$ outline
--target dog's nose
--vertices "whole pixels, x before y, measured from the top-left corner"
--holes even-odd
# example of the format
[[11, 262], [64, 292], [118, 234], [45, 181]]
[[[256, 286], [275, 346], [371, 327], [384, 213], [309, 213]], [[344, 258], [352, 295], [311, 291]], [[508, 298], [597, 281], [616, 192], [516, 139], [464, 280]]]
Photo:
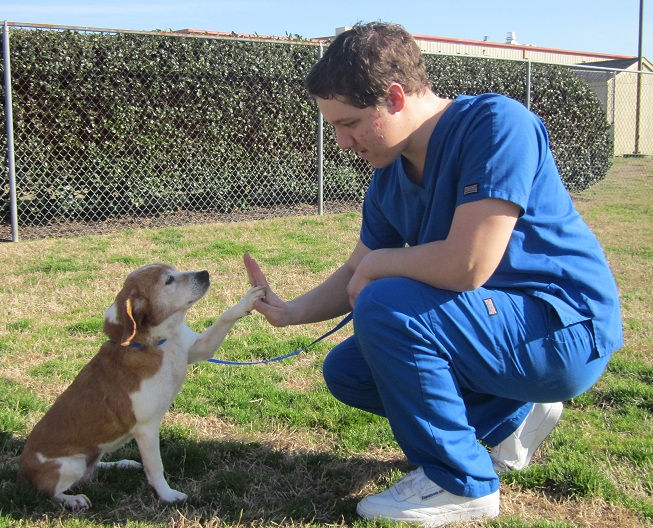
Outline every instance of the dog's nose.
[[202, 270], [204, 271], [197, 272], [197, 277], [200, 281], [205, 282], [209, 280], [209, 272], [206, 270]]

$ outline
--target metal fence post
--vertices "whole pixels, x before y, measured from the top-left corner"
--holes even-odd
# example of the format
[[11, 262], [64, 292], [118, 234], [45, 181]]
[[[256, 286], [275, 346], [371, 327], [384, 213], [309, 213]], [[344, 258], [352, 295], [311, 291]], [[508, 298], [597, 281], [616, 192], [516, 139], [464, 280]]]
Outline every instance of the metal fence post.
[[638, 55], [638, 67], [636, 93], [636, 104], [635, 127], [635, 146], [633, 154], [638, 155], [640, 154], [640, 138], [641, 116], [642, 83], [643, 58], [642, 54], [643, 30], [643, 12], [644, 0], [640, 0], [639, 21]]
[[531, 105], [531, 80], [532, 68], [532, 64], [529, 58], [527, 62], [526, 83], [526, 106], [530, 111]]
[[612, 72], [612, 88], [611, 107], [610, 118], [612, 149], [612, 155], [614, 156], [616, 136], [616, 106], [617, 100], [616, 96], [617, 86], [617, 72], [616, 70]]
[[3, 28], [3, 50], [4, 72], [5, 98], [6, 129], [7, 141], [7, 156], [10, 196], [11, 233], [13, 242], [18, 242], [17, 200], [16, 195], [14, 147], [13, 128], [12, 98], [9, 42], [9, 33], [7, 21], [4, 21]]
[[[324, 185], [323, 162], [324, 155], [323, 142], [323, 116], [318, 106], [318, 121], [317, 125], [318, 135], [317, 139], [318, 143], [317, 148], [317, 154], [318, 158], [317, 162], [318, 182], [318, 215], [323, 215], [324, 195]], [[318, 57], [318, 61], [323, 57], [323, 45], [321, 42], [319, 45]]]

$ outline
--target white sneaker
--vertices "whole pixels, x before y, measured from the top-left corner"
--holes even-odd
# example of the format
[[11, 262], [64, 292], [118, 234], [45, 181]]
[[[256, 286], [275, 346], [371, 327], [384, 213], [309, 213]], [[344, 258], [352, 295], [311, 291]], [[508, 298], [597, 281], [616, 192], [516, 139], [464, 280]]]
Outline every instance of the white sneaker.
[[532, 409], [518, 429], [507, 438], [492, 449], [490, 453], [495, 471], [499, 474], [511, 470], [520, 470], [529, 465], [533, 455], [557, 424], [563, 412], [563, 403], [535, 403]]
[[423, 469], [419, 468], [405, 476], [392, 487], [384, 492], [364, 498], [357, 506], [357, 513], [362, 517], [368, 519], [384, 519], [399, 522], [414, 522], [429, 527], [436, 527], [456, 522], [462, 522], [484, 517], [490, 518], [499, 515], [499, 491], [487, 496], [476, 498], [457, 496], [446, 491], [429, 479], [424, 473]]

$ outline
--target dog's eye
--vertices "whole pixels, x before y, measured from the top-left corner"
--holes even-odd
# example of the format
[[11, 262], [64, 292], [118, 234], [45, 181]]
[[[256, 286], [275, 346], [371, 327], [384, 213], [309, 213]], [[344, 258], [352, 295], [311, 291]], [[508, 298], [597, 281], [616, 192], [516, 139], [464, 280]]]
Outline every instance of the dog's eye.
[[168, 276], [165, 282], [166, 285], [169, 285], [173, 283], [175, 279], [174, 280], [174, 276]]

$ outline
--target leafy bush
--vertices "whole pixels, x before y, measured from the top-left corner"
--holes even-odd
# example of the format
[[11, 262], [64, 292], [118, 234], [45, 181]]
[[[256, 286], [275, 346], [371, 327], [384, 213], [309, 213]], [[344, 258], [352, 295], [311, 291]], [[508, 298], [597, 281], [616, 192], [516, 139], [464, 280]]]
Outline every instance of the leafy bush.
[[[316, 47], [304, 42], [261, 42], [161, 35], [89, 33], [16, 29], [10, 35], [16, 170], [21, 224], [46, 224], [55, 220], [82, 220], [97, 221], [120, 215], [150, 215], [181, 210], [212, 210], [222, 212], [280, 204], [315, 203], [317, 192], [316, 130], [317, 109], [303, 89], [302, 81], [317, 58]], [[532, 107], [550, 128], [552, 147], [568, 188], [583, 189], [604, 177], [611, 158], [608, 129], [600, 105], [585, 83], [564, 68], [539, 65], [533, 68]], [[525, 101], [525, 64], [456, 57], [427, 56], [427, 64], [437, 92], [446, 96], [494, 91]], [[329, 126], [325, 131], [325, 198], [336, 200], [361, 200], [370, 178], [370, 168], [350, 153], [339, 151]], [[7, 219], [9, 196], [7, 184], [0, 193], [0, 215]], [[0, 149], [7, 153], [6, 137], [1, 136]]]

